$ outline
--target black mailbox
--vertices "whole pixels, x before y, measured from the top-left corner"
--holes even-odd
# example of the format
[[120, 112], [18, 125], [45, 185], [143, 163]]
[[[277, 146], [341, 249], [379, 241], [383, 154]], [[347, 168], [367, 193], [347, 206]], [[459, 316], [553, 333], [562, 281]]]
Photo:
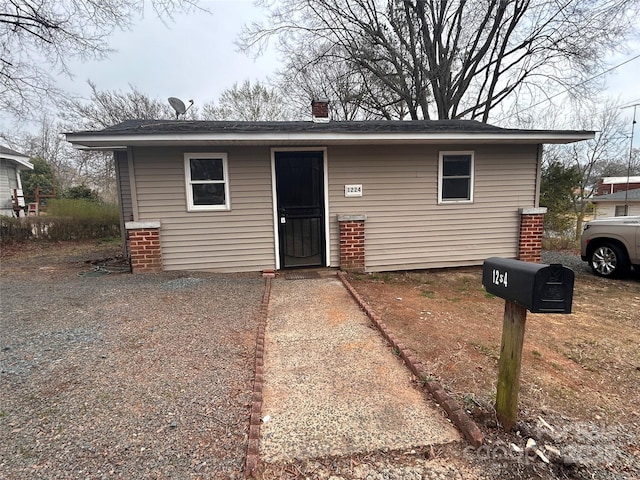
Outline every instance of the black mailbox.
[[493, 257], [485, 260], [483, 267], [483, 277], [482, 282], [487, 292], [510, 301], [534, 313], [558, 313], [567, 314], [571, 313], [574, 282], [574, 272], [560, 264], [544, 265], [508, 259]]

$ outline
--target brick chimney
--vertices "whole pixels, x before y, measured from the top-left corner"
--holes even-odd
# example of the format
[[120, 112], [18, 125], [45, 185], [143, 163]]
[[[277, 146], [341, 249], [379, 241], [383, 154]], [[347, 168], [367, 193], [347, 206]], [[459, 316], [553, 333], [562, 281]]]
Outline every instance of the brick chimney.
[[329, 122], [329, 109], [328, 107], [329, 103], [329, 99], [313, 99], [311, 103], [312, 107], [312, 120], [315, 122], [324, 123]]

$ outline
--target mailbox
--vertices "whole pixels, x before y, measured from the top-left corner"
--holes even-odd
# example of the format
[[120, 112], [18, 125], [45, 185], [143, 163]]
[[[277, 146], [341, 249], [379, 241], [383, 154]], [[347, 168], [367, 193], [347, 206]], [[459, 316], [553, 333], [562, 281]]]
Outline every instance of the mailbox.
[[558, 313], [567, 314], [571, 313], [574, 282], [574, 271], [560, 264], [538, 264], [509, 259], [492, 257], [485, 260], [483, 267], [483, 277], [482, 282], [487, 292], [514, 303], [534, 313]]

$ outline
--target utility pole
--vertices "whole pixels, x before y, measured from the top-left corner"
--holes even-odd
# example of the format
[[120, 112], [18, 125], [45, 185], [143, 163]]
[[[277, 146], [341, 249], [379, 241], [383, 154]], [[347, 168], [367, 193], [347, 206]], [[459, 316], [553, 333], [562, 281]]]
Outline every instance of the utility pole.
[[622, 108], [628, 108], [633, 107], [633, 115], [630, 144], [628, 164], [627, 175], [627, 182], [625, 194], [625, 216], [629, 216], [628, 194], [630, 186], [630, 179], [632, 159], [633, 147], [634, 133], [636, 121], [636, 113], [637, 107], [640, 103], [636, 103]]

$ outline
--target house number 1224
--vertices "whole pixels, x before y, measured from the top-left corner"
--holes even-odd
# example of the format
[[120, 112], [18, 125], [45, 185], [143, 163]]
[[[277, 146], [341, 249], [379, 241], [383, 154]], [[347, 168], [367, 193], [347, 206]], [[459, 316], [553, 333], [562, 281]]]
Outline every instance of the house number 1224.
[[355, 184], [353, 185], [345, 185], [345, 197], [361, 197], [363, 194], [363, 189], [361, 184]]
[[501, 272], [497, 269], [493, 269], [492, 272], [492, 282], [496, 285], [502, 285], [506, 288], [508, 285], [508, 272], [504, 272], [504, 273]]

